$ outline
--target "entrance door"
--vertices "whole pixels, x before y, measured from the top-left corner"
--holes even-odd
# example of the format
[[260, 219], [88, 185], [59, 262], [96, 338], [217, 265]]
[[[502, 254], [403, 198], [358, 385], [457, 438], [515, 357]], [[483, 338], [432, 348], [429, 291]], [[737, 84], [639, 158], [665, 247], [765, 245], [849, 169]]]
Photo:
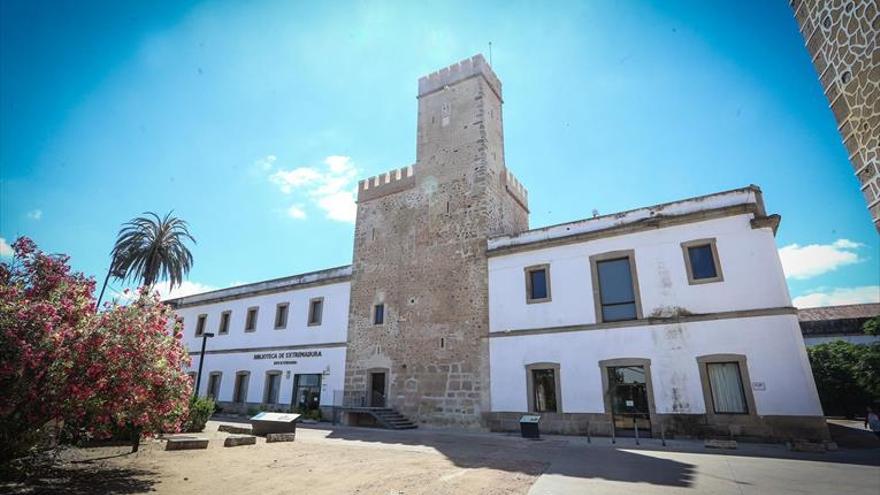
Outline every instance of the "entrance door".
[[647, 386], [644, 366], [607, 367], [612, 414], [615, 429], [623, 433], [634, 432], [637, 424], [640, 436], [649, 436], [651, 429]]
[[385, 407], [385, 372], [375, 372], [371, 374], [371, 385], [369, 403], [371, 407]]
[[296, 374], [294, 382], [294, 407], [305, 413], [319, 408], [320, 403], [321, 381], [321, 374]]

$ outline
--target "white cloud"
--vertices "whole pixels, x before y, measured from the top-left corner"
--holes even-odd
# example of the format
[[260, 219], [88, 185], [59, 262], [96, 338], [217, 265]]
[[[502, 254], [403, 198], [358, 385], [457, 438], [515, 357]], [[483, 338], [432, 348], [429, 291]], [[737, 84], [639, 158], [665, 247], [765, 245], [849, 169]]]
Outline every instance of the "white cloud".
[[780, 248], [779, 253], [786, 277], [794, 279], [808, 279], [835, 270], [839, 267], [863, 261], [855, 251], [864, 245], [845, 239], [840, 239], [830, 244], [812, 244], [804, 246], [793, 244]]
[[328, 218], [334, 220], [343, 222], [354, 223], [356, 219], [356, 205], [353, 191], [340, 191], [321, 197], [318, 201], [318, 206], [325, 210]]
[[217, 290], [217, 287], [207, 285], [196, 282], [188, 281], [183, 281], [181, 285], [177, 286], [172, 289], [169, 289], [169, 285], [166, 280], [165, 282], [155, 285], [154, 290], [159, 293], [161, 300], [165, 300], [197, 294], [210, 291]]
[[288, 216], [295, 219], [306, 219], [307, 217], [306, 212], [302, 208], [302, 204], [296, 204], [290, 206], [287, 211]]
[[0, 257], [11, 257], [14, 255], [14, 251], [4, 238], [0, 237]]
[[265, 157], [257, 160], [253, 163], [257, 168], [265, 172], [271, 170], [273, 167], [274, 163], [277, 159], [276, 155], [268, 155]]
[[313, 184], [322, 179], [322, 174], [315, 169], [308, 167], [303, 167], [291, 170], [279, 170], [270, 176], [270, 180], [277, 185], [284, 194], [291, 194], [293, 190], [304, 186]]
[[[349, 223], [354, 223], [356, 214], [356, 180], [358, 171], [348, 156], [332, 155], [325, 158], [321, 167], [301, 167], [288, 170], [278, 169], [269, 175], [269, 179], [283, 194], [298, 194], [304, 197], [314, 206], [324, 211], [326, 217], [332, 220]], [[288, 215], [297, 219], [307, 218], [303, 204], [294, 204], [287, 211]], [[271, 167], [266, 171], [272, 171]]]
[[42, 210], [38, 209], [35, 209], [30, 211], [26, 214], [29, 219], [34, 220], [36, 221], [41, 219], [43, 214]]
[[880, 286], [876, 285], [867, 286], [844, 288], [835, 288], [827, 290], [817, 290], [795, 298], [792, 301], [793, 305], [800, 308], [851, 304], [874, 303], [880, 302]]

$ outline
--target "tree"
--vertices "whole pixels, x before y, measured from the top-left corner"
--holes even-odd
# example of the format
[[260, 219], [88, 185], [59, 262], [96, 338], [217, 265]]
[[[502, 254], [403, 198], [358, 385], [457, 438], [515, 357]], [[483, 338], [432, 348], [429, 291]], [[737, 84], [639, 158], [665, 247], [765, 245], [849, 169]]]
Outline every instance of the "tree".
[[880, 335], [880, 316], [876, 316], [865, 321], [862, 327], [862, 329], [866, 335], [876, 336]]
[[135, 218], [124, 224], [118, 234], [117, 239], [111, 254], [111, 263], [98, 301], [99, 305], [107, 284], [111, 277], [121, 280], [129, 280], [136, 281], [144, 287], [151, 288], [161, 279], [167, 279], [171, 288], [180, 285], [193, 264], [192, 255], [184, 242], [188, 241], [197, 242], [189, 232], [187, 222], [176, 217], [170, 212], [161, 218], [153, 212], [145, 212], [144, 216]]
[[840, 340], [809, 347], [808, 352], [820, 399], [826, 414], [841, 414], [851, 418], [858, 412], [862, 412], [866, 406], [880, 399], [880, 343], [865, 345], [854, 344]]
[[33, 447], [48, 424], [63, 424], [63, 433], [67, 438], [108, 437], [123, 430], [148, 435], [166, 431], [178, 431], [187, 411], [192, 384], [182, 369], [189, 364], [189, 358], [180, 340], [182, 335], [171, 309], [145, 290], [140, 291], [136, 300], [128, 306], [113, 305], [100, 314], [95, 314], [94, 281], [79, 273], [72, 273], [64, 256], [43, 254], [28, 238], [20, 238], [13, 244], [14, 256], [11, 262], [0, 263], [0, 398], [0, 461], [8, 460], [26, 452]]

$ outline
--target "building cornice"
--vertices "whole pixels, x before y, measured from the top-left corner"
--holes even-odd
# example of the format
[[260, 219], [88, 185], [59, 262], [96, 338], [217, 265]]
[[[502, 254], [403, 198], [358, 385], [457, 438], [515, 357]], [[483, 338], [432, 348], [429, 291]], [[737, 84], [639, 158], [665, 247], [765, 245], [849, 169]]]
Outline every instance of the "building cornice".
[[561, 333], [623, 328], [639, 328], [648, 326], [711, 321], [730, 319], [772, 316], [787, 315], [797, 316], [798, 312], [797, 308], [786, 306], [782, 307], [741, 310], [700, 314], [680, 315], [669, 317], [651, 317], [635, 320], [576, 325], [536, 328], [513, 329], [504, 331], [496, 331], [489, 334], [489, 338], [498, 338]]
[[197, 306], [253, 297], [268, 294], [296, 290], [351, 281], [351, 264], [338, 267], [264, 281], [207, 292], [163, 301], [176, 309]]

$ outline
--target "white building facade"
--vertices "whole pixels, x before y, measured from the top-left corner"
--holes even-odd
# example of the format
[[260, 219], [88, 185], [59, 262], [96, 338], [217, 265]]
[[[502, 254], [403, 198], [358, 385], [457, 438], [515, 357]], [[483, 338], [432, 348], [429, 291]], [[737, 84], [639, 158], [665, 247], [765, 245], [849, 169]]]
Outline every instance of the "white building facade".
[[[766, 214], [760, 189], [755, 186], [538, 229], [528, 229], [528, 193], [504, 164], [500, 81], [480, 55], [420, 79], [418, 160], [415, 165], [360, 182], [353, 265], [170, 300], [184, 324], [185, 342], [193, 358], [191, 374], [203, 363], [199, 394], [214, 397], [224, 409], [244, 412], [266, 410], [349, 408], [344, 420], [353, 422], [374, 408], [399, 410], [416, 423], [514, 431], [523, 412], [540, 414], [543, 431], [574, 434], [717, 435], [778, 439], [829, 438], [795, 311], [791, 303], [774, 240], [780, 217]], [[356, 411], [344, 398], [362, 398]]]
[[[243, 413], [256, 410], [321, 409], [326, 415], [333, 403], [333, 392], [341, 390], [344, 377], [346, 340], [351, 268], [347, 266], [179, 298], [171, 301], [184, 328], [184, 341], [193, 360], [187, 372], [195, 379], [201, 364], [202, 368], [198, 395], [212, 397], [224, 411]], [[206, 352], [200, 352], [204, 340]]]
[[[489, 423], [493, 429], [512, 430], [523, 411], [540, 413], [550, 430], [579, 434], [609, 434], [612, 422], [619, 432], [639, 428], [652, 434], [705, 435], [717, 434], [783, 438], [824, 435], [824, 420], [795, 310], [792, 306], [775, 245], [773, 222], [754, 222], [754, 218], [765, 218], [760, 190], [751, 187], [492, 239], [489, 244], [490, 359], [492, 410]], [[537, 272], [541, 291], [530, 295], [530, 276]]]

